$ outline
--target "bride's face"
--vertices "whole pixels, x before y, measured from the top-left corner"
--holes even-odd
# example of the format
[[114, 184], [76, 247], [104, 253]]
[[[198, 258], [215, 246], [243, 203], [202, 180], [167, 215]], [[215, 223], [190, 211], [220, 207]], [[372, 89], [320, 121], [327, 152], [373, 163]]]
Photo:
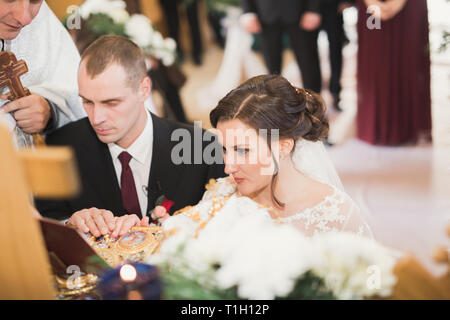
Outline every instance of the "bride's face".
[[233, 177], [237, 185], [238, 190], [242, 195], [247, 196], [260, 192], [266, 188], [270, 188], [271, 178], [274, 172], [274, 164], [271, 151], [268, 146], [266, 140], [255, 129], [236, 119], [231, 120], [221, 121], [217, 125], [219, 141], [223, 147], [223, 156], [225, 164], [225, 173]]

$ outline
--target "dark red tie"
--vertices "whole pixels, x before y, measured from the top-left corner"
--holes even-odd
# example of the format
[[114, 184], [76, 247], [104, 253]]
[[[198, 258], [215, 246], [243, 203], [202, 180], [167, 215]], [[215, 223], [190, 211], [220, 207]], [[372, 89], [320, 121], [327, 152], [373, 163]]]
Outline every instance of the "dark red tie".
[[142, 217], [138, 197], [134, 180], [131, 168], [130, 169], [129, 163], [132, 157], [129, 153], [124, 151], [120, 154], [118, 158], [120, 161], [122, 166], [121, 181], [121, 189], [122, 201], [124, 208], [128, 214], [136, 214], [140, 217]]

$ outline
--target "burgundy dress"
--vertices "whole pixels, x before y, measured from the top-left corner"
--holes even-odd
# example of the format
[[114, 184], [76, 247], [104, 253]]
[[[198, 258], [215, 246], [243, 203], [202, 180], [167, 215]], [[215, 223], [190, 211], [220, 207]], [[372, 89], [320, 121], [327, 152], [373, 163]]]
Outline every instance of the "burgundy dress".
[[431, 137], [430, 65], [427, 5], [425, 0], [408, 0], [403, 9], [393, 18], [387, 21], [381, 21], [381, 29], [367, 29], [366, 22], [369, 16], [366, 12], [367, 8], [362, 0], [357, 0], [358, 6], [358, 72], [357, 79], [358, 105], [357, 120], [357, 137], [369, 143], [383, 145], [397, 145], [407, 143], [415, 143], [420, 136]]

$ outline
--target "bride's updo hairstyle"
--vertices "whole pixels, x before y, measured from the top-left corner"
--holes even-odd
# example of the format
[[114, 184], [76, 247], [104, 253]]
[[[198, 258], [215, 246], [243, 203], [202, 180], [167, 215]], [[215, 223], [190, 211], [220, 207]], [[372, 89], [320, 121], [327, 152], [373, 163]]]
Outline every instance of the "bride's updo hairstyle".
[[[210, 120], [213, 127], [217, 127], [218, 122], [237, 119], [257, 130], [262, 129], [267, 129], [267, 137], [269, 149], [271, 149], [270, 136], [270, 129], [279, 129], [279, 139], [292, 138], [295, 142], [301, 138], [314, 142], [327, 138], [329, 125], [325, 115], [326, 108], [321, 96], [307, 89], [294, 88], [284, 77], [276, 75], [259, 75], [248, 80], [227, 94], [210, 113]], [[275, 158], [276, 172], [272, 178], [272, 198], [282, 208], [284, 204], [277, 200], [273, 193], [273, 189], [278, 170], [278, 164]]]

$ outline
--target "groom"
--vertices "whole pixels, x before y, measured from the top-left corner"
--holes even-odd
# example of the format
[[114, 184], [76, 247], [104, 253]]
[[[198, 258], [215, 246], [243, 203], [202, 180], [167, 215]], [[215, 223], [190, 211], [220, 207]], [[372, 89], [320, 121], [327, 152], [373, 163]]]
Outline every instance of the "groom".
[[[170, 140], [174, 131], [188, 133], [192, 138], [201, 129], [168, 121], [151, 114], [143, 105], [151, 92], [151, 82], [147, 75], [144, 57], [141, 49], [130, 40], [117, 36], [104, 36], [95, 41], [84, 51], [79, 68], [78, 76], [79, 92], [88, 117], [64, 126], [48, 136], [46, 141], [50, 145], [68, 145], [74, 149], [82, 182], [82, 193], [70, 201], [36, 200], [36, 206], [42, 215], [60, 220], [70, 218], [68, 222], [85, 232], [91, 231], [96, 237], [114, 230], [115, 217], [133, 214], [144, 219], [154, 207], [157, 200], [165, 198], [167, 203], [174, 202], [170, 212], [199, 202], [209, 179], [224, 176], [224, 167], [220, 164], [207, 165], [203, 158], [199, 163], [197, 153], [204, 151], [206, 143], [202, 143], [198, 149], [198, 141], [190, 141], [187, 147], [192, 150], [183, 150], [182, 159], [187, 160], [186, 156], [197, 160], [180, 163], [174, 148], [178, 143]], [[221, 149], [214, 148], [221, 164]], [[213, 138], [209, 133], [209, 142]]]

